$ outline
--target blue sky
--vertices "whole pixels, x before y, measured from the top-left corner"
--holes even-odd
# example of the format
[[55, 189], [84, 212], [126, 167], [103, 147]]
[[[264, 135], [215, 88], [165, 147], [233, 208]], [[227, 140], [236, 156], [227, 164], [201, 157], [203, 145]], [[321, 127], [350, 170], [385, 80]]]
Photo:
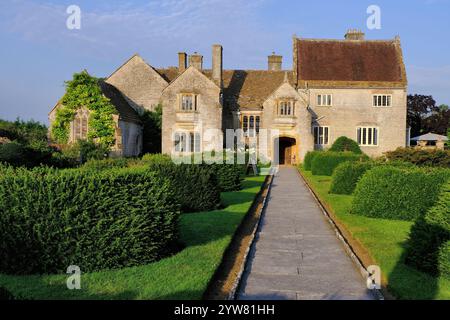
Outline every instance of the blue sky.
[[[70, 79], [73, 73], [85, 69], [97, 77], [107, 76], [137, 51], [147, 62], [157, 67], [177, 65], [177, 52], [184, 51], [190, 53], [197, 51], [203, 54], [205, 67], [210, 67], [211, 44], [218, 43], [224, 45], [224, 67], [228, 69], [266, 69], [267, 55], [274, 51], [283, 55], [283, 68], [290, 68], [292, 64], [292, 35], [315, 38], [342, 38], [347, 28], [361, 28], [369, 39], [389, 39], [400, 34], [408, 76], [410, 93], [433, 94], [438, 103], [450, 104], [450, 0], [399, 0], [393, 1], [369, 0], [316, 0], [312, 1], [254, 0], [168, 0], [162, 1], [66, 0], [1, 0], [0, 8], [0, 118], [13, 120], [17, 117], [36, 120], [47, 123], [47, 114], [64, 92], [64, 81]], [[66, 29], [67, 7], [74, 4], [82, 9], [81, 30]], [[367, 30], [367, 7], [373, 3], [381, 8], [381, 30]]]

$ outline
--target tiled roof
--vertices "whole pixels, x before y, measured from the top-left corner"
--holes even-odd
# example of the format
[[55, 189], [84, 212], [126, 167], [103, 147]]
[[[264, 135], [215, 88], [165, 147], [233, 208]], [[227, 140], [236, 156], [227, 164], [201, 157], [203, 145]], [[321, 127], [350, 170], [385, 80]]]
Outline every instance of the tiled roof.
[[[289, 82], [293, 83], [293, 73], [289, 71], [246, 70], [223, 70], [224, 102], [227, 107], [234, 109], [261, 109], [263, 103], [283, 82], [287, 72]], [[170, 83], [179, 75], [177, 67], [170, 67], [172, 68], [156, 69], [158, 73]], [[212, 73], [210, 69], [201, 70], [208, 78], [212, 79]]]
[[341, 83], [345, 85], [365, 85], [370, 86], [380, 84], [406, 86], [406, 75], [399, 40], [377, 40], [373, 41], [359, 40], [355, 41], [349, 40], [336, 40], [296, 39], [296, 43], [295, 47], [296, 53], [297, 77], [300, 86], [305, 81], [310, 81], [313, 83], [329, 85]]
[[114, 86], [103, 81], [100, 81], [99, 84], [101, 88], [104, 95], [108, 98], [118, 111], [120, 119], [127, 122], [131, 122], [140, 124], [141, 122], [140, 118], [137, 112], [130, 105], [123, 96], [118, 89], [114, 87]]

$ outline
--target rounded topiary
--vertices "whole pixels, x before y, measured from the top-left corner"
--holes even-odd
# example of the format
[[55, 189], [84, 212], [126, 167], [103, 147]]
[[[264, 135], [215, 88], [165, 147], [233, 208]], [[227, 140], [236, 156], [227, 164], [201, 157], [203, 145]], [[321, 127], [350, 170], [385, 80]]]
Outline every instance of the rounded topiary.
[[369, 161], [363, 162], [354, 162], [348, 161], [338, 165], [334, 171], [332, 177], [332, 182], [330, 188], [330, 193], [337, 194], [352, 194], [358, 182], [365, 172], [374, 167], [374, 163]]
[[308, 151], [304, 158], [303, 165], [304, 170], [309, 171], [311, 170], [311, 167], [313, 159], [319, 154], [323, 152], [321, 151]]
[[351, 152], [358, 154], [362, 154], [362, 152], [357, 142], [347, 137], [343, 136], [341, 136], [335, 141], [329, 150], [329, 151], [340, 152], [348, 151]]
[[313, 159], [311, 165], [311, 171], [313, 175], [322, 175], [331, 176], [333, 173], [335, 168], [340, 164], [344, 162], [351, 161], [355, 162], [356, 161], [362, 161], [367, 160], [367, 156], [363, 155], [359, 155], [351, 152], [332, 152], [328, 151], [326, 152], [322, 152], [316, 155]]

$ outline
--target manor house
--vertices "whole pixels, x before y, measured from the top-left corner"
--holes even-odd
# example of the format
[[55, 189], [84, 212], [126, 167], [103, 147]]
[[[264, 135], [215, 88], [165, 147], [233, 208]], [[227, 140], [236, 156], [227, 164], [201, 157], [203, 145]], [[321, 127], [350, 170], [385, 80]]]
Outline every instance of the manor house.
[[[282, 70], [282, 56], [274, 54], [268, 56], [267, 70], [223, 70], [223, 49], [221, 45], [212, 45], [212, 67], [207, 69], [203, 64], [203, 56], [197, 52], [188, 56], [185, 52], [178, 53], [178, 67], [156, 68], [147, 63], [138, 55], [133, 56], [107, 78], [102, 85], [105, 94], [117, 108], [115, 151], [126, 156], [138, 155], [142, 147], [142, 128], [138, 114], [146, 109], [152, 110], [158, 105], [162, 105], [162, 152], [168, 154], [220, 150], [225, 146], [225, 133], [227, 129], [241, 129], [242, 141], [257, 140], [264, 128], [272, 130], [277, 134], [263, 136], [269, 158], [284, 163], [296, 163], [302, 161], [306, 152], [316, 149], [327, 149], [339, 136], [346, 136], [358, 142], [364, 152], [375, 157], [386, 151], [405, 146], [407, 137], [406, 118], [407, 80], [399, 36], [389, 40], [366, 40], [363, 32], [350, 29], [342, 40], [328, 39], [305, 39], [294, 36], [292, 41], [293, 59], [293, 70]], [[88, 130], [87, 119], [87, 110], [81, 108], [70, 128], [72, 141], [83, 137]], [[50, 122], [54, 117], [56, 107], [50, 114]], [[273, 159], [278, 153], [280, 159]]]

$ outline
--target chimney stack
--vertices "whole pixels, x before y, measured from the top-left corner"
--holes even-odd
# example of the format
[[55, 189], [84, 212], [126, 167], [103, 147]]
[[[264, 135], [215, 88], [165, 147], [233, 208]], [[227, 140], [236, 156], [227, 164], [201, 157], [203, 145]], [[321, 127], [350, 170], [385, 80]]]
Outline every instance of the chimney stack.
[[178, 66], [179, 73], [181, 73], [185, 71], [187, 67], [187, 54], [184, 52], [179, 52], [178, 55], [178, 62], [179, 68]]
[[195, 54], [190, 55], [189, 58], [189, 65], [194, 67], [199, 70], [202, 71], [203, 58], [204, 57], [196, 52], [193, 53]]
[[271, 71], [278, 71], [282, 70], [282, 56], [280, 55], [276, 55], [274, 51], [272, 54], [273, 55], [268, 56], [268, 70]]
[[364, 40], [365, 38], [365, 33], [360, 30], [354, 29], [349, 29], [345, 35], [345, 39], [348, 40]]
[[214, 44], [212, 48], [212, 77], [215, 82], [220, 86], [222, 86], [222, 82], [223, 76], [222, 78], [223, 70], [223, 49], [221, 45], [217, 44]]

